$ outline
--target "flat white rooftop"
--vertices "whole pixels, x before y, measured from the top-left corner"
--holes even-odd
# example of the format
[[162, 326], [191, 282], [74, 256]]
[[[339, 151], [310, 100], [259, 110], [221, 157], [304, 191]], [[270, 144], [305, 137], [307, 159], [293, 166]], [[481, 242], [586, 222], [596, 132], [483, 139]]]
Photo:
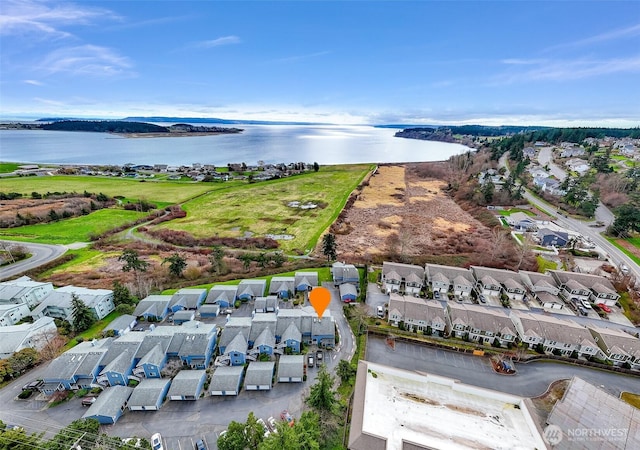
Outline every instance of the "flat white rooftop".
[[[360, 361], [353, 415], [362, 415], [353, 419], [349, 448], [358, 450], [363, 444], [368, 448], [402, 449], [416, 443], [418, 448], [449, 449], [489, 448], [494, 449], [543, 449], [547, 448], [523, 398], [459, 383], [452, 379], [426, 374], [421, 374], [372, 363]], [[353, 426], [361, 424], [361, 430], [354, 430]], [[362, 374], [362, 370], [366, 371], [366, 378]]]

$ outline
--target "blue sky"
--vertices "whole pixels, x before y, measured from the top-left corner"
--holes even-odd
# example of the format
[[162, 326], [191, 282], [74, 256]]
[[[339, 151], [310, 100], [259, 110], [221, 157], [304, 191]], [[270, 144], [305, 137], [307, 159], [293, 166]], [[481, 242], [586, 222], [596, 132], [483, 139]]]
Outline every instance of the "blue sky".
[[273, 1], [79, 1], [75, 2], [3, 0], [0, 4], [0, 113], [5, 119], [31, 116], [120, 117], [135, 115], [158, 115], [275, 120], [303, 120], [342, 123], [510, 124], [640, 126], [640, 2], [584, 1], [442, 1], [373, 1]]

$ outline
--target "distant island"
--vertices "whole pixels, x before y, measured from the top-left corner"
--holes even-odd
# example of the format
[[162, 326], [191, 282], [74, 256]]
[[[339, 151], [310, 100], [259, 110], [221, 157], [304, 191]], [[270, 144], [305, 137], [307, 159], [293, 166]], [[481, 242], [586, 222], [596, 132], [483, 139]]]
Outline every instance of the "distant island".
[[125, 136], [126, 137], [165, 137], [188, 136], [197, 136], [241, 133], [243, 130], [239, 128], [232, 128], [213, 126], [204, 126], [179, 123], [168, 126], [163, 126], [145, 122], [97, 120], [60, 120], [60, 121], [37, 123], [21, 124], [22, 123], [3, 124], [1, 128], [8, 129], [37, 129], [59, 131], [71, 131], [92, 132], [111, 133]]

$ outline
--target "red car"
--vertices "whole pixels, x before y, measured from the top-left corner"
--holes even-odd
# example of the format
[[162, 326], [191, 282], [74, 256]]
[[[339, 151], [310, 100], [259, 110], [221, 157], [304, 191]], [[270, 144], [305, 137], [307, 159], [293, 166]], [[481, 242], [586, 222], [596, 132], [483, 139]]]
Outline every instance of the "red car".
[[610, 308], [606, 305], [604, 303], [600, 303], [596, 305], [602, 310], [607, 313], [609, 313], [611, 312], [611, 308]]
[[290, 427], [293, 427], [294, 425], [294, 420], [293, 418], [287, 410], [283, 410], [281, 414], [281, 419], [287, 422]]

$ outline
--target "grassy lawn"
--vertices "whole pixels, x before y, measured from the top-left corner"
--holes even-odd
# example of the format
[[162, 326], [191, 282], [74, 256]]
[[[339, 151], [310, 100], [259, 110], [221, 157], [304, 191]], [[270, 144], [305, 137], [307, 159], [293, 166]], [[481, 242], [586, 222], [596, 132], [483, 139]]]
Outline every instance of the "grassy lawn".
[[69, 244], [75, 242], [88, 242], [91, 234], [99, 234], [126, 223], [131, 222], [148, 214], [118, 209], [102, 209], [87, 215], [44, 224], [38, 224], [0, 230], [0, 237], [15, 240], [53, 244]]
[[538, 272], [544, 273], [548, 270], [557, 270], [557, 263], [546, 259], [542, 256], [537, 254], [536, 258], [538, 263]]
[[[606, 237], [605, 238], [619, 249], [633, 260], [635, 263], [640, 265], [640, 258], [622, 246], [618, 242], [618, 238]], [[626, 240], [631, 243], [636, 247], [640, 247], [640, 243], [638, 238], [632, 238]]]
[[530, 216], [535, 216], [535, 213], [532, 212], [526, 209], [516, 208], [511, 208], [513, 209], [505, 210], [499, 210], [498, 213], [506, 217], [518, 212], [521, 212], [526, 214]]
[[25, 177], [0, 179], [0, 192], [18, 192], [28, 196], [33, 192], [38, 192], [42, 194], [49, 192], [81, 192], [103, 193], [110, 196], [121, 196], [132, 199], [143, 199], [153, 202], [162, 202], [177, 203], [208, 191], [224, 188], [238, 183], [234, 182], [226, 183], [205, 183], [162, 181], [148, 181], [142, 182], [138, 180], [118, 178], [83, 176], [55, 176], [43, 177]]
[[623, 309], [625, 315], [632, 323], [636, 324], [640, 324], [640, 311], [632, 301], [628, 292], [623, 292], [620, 297], [619, 302]]
[[[294, 277], [296, 272], [318, 272], [318, 280], [321, 285], [323, 282], [332, 280], [330, 269], [329, 267], [322, 267], [320, 268], [305, 268], [290, 272], [286, 272], [273, 275], [251, 278], [252, 279], [267, 279], [266, 291], [268, 292], [271, 279], [274, 277]], [[192, 286], [189, 288], [201, 289], [199, 288], [204, 288], [208, 290], [215, 285], [238, 285], [244, 278], [232, 280], [221, 282], [217, 282]], [[167, 289], [162, 292], [163, 295], [172, 295], [179, 289]]]
[[102, 338], [101, 333], [104, 328], [112, 321], [120, 315], [114, 311], [108, 315], [101, 320], [97, 321], [92, 327], [85, 331], [77, 335], [76, 338], [72, 339], [67, 343], [63, 349], [63, 351], [66, 351], [78, 344], [77, 338], [79, 337], [85, 340], [90, 340], [94, 338]]
[[640, 409], [640, 395], [628, 392], [623, 392], [621, 395], [621, 399], [627, 403], [635, 407], [636, 408]]
[[630, 243], [635, 247], [640, 249], [640, 237], [636, 237], [632, 238], [628, 238], [627, 241], [628, 242]]
[[0, 163], [0, 173], [8, 173], [13, 172], [18, 169], [18, 166], [22, 164], [18, 163]]
[[[243, 237], [248, 234], [259, 238], [267, 234], [290, 235], [293, 239], [279, 241], [281, 249], [287, 252], [294, 251], [302, 253], [312, 249], [320, 236], [339, 214], [349, 196], [370, 169], [369, 165], [324, 166], [319, 172], [306, 174], [283, 179], [244, 185], [233, 189], [214, 191], [185, 203], [183, 207], [187, 212], [187, 217], [159, 225], [160, 227], [188, 232], [197, 237], [208, 237], [214, 235], [222, 237]], [[310, 202], [319, 207], [311, 209], [301, 209], [287, 206], [288, 202], [298, 201], [302, 204]]]

